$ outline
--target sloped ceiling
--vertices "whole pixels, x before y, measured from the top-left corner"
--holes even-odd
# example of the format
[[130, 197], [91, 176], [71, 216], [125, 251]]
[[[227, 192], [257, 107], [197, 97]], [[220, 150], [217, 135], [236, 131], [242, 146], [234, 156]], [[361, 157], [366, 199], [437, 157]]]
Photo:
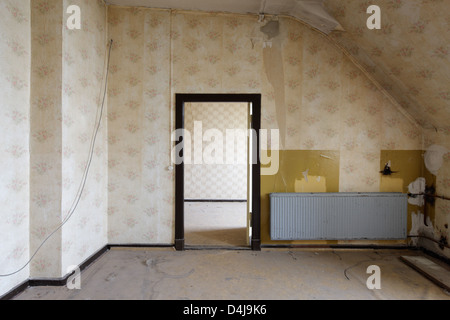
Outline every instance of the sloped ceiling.
[[[329, 0], [325, 0], [325, 7], [341, 24], [347, 32], [333, 32], [330, 36], [348, 50], [352, 56], [378, 81], [423, 128], [441, 131], [446, 134], [450, 133], [450, 0], [444, 0]], [[382, 16], [382, 30], [370, 30], [365, 26], [368, 17], [367, 8], [373, 4], [377, 5], [381, 8]]]
[[[434, 129], [450, 136], [450, 0], [225, 0], [107, 0], [107, 4], [219, 12], [280, 14], [292, 16], [305, 22], [325, 33], [347, 51], [403, 108], [419, 124], [425, 129]], [[365, 26], [368, 18], [367, 9], [371, 5], [379, 5], [382, 13], [382, 30], [370, 30]]]
[[339, 23], [323, 9], [323, 0], [106, 0], [106, 3], [111, 4], [127, 6], [134, 6], [158, 8], [185, 10], [195, 10], [211, 12], [224, 12], [245, 14], [249, 13], [256, 14], [290, 15], [304, 21], [305, 22], [327, 34], [340, 27]]

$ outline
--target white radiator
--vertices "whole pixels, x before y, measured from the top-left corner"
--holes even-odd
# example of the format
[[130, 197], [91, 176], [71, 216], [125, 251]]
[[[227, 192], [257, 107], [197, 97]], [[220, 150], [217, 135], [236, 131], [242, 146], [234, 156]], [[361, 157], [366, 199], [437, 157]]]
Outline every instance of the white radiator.
[[271, 240], [278, 240], [390, 240], [407, 239], [407, 195], [399, 193], [319, 193], [315, 194], [295, 193], [275, 193], [270, 195], [271, 219]]

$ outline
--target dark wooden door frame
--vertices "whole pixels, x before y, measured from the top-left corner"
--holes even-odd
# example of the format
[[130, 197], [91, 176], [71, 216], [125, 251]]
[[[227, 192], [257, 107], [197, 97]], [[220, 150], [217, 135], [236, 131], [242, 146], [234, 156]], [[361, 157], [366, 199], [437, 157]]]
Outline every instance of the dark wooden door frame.
[[[202, 102], [217, 103], [235, 102], [252, 103], [253, 107], [252, 122], [252, 129], [256, 131], [257, 141], [252, 142], [257, 144], [256, 153], [257, 162], [252, 164], [252, 223], [251, 221], [252, 232], [251, 249], [257, 251], [261, 251], [261, 214], [260, 210], [261, 196], [260, 192], [261, 182], [261, 170], [259, 140], [259, 134], [261, 127], [261, 94], [176, 94], [176, 129], [185, 129], [185, 103], [198, 103]], [[182, 252], [185, 248], [184, 209], [185, 196], [184, 191], [184, 163], [176, 165], [175, 179], [176, 183], [175, 194], [175, 249]], [[181, 137], [176, 143], [184, 143]], [[183, 156], [182, 152], [179, 156]]]

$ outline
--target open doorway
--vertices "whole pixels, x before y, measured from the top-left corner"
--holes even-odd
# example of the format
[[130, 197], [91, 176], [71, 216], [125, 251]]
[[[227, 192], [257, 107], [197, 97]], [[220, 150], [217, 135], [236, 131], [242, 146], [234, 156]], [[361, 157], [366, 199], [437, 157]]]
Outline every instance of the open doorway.
[[248, 220], [248, 186], [249, 174], [248, 147], [249, 141], [248, 136], [250, 112], [250, 104], [235, 102], [200, 102], [200, 103], [185, 103], [185, 130], [191, 134], [191, 143], [194, 147], [190, 163], [185, 162], [185, 246], [190, 247], [212, 246], [219, 247], [244, 247], [250, 245], [250, 229]]
[[[184, 250], [186, 246], [243, 247], [247, 246], [260, 251], [260, 169], [258, 141], [261, 117], [261, 96], [256, 94], [176, 94], [177, 131], [181, 129], [184, 134], [178, 137], [179, 156], [184, 160], [176, 164], [176, 211], [175, 244], [177, 250]], [[227, 129], [238, 135], [231, 140], [227, 134]], [[234, 152], [221, 153], [221, 150], [227, 150], [226, 146]], [[239, 138], [239, 134], [245, 133], [244, 139]], [[224, 158], [225, 162], [221, 163], [217, 160]], [[212, 142], [204, 146], [203, 141]]]

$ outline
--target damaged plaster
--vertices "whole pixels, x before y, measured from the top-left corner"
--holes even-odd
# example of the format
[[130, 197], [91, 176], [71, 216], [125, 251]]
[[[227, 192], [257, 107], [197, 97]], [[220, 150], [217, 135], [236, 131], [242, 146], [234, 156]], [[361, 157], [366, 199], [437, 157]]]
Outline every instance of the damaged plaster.
[[425, 236], [433, 238], [434, 236], [434, 228], [431, 220], [429, 216], [424, 219], [424, 214], [420, 212], [413, 212], [411, 215], [411, 222], [412, 224], [411, 229], [409, 233], [410, 236], [413, 236], [412, 241], [414, 245], [418, 245], [418, 238], [414, 238], [414, 236]]
[[267, 78], [273, 89], [276, 113], [276, 119], [278, 124], [278, 128], [280, 132], [280, 141], [282, 150], [286, 147], [286, 115], [285, 80], [283, 58], [281, 50], [281, 41], [278, 37], [271, 40], [273, 46], [266, 46], [263, 51], [264, 70]]
[[326, 193], [327, 191], [327, 182], [325, 177], [319, 176], [306, 176], [306, 179], [299, 179], [301, 180], [296, 179], [295, 182], [294, 188], [296, 193], [302, 193], [306, 192], [317, 193]]
[[271, 20], [273, 21], [270, 21], [260, 28], [260, 31], [266, 35], [269, 40], [270, 40], [276, 37], [280, 34], [280, 26], [279, 21]]
[[418, 206], [422, 207], [425, 203], [423, 193], [425, 192], [426, 184], [426, 179], [422, 177], [420, 177], [409, 185], [408, 188], [408, 192], [415, 196], [410, 196], [408, 200], [408, 203]]
[[442, 166], [444, 162], [444, 155], [448, 153], [449, 151], [448, 149], [442, 146], [437, 145], [433, 145], [429, 147], [424, 155], [424, 160], [426, 168], [433, 174], [437, 176], [439, 171]]

